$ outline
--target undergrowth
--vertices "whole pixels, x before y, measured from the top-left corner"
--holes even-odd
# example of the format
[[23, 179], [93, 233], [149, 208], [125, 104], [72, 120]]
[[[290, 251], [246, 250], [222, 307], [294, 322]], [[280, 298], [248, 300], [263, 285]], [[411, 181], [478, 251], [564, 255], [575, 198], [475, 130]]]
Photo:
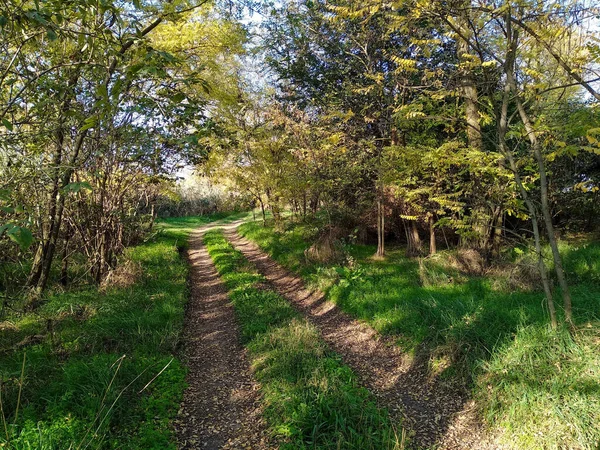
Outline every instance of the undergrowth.
[[326, 347], [317, 330], [298, 314], [285, 299], [261, 285], [263, 278], [253, 270], [240, 252], [233, 249], [219, 231], [209, 231], [204, 241], [213, 260], [228, 289], [241, 329], [242, 338], [249, 351], [255, 376], [260, 383], [265, 405], [265, 413], [271, 432], [280, 443], [280, 449], [402, 449], [401, 440], [384, 410], [379, 409], [366, 389], [360, 387], [353, 372], [341, 362], [340, 358]]
[[[271, 227], [263, 228], [259, 223], [247, 223], [240, 227], [241, 234], [251, 239], [283, 265], [301, 274], [309, 283], [324, 290], [328, 298], [349, 314], [367, 322], [381, 333], [393, 336], [405, 351], [429, 355], [431, 376], [443, 380], [463, 383], [472, 390], [481, 414], [501, 437], [504, 444], [515, 449], [597, 449], [600, 444], [600, 297], [600, 244], [592, 242], [572, 244], [561, 242], [561, 250], [571, 287], [577, 331], [573, 334], [565, 330], [551, 332], [542, 292], [538, 289], [519, 289], [501, 273], [477, 276], [461, 273], [449, 265], [443, 252], [435, 258], [421, 260], [406, 258], [402, 249], [391, 249], [383, 261], [373, 260], [374, 246], [347, 245], [346, 249], [354, 263], [351, 267], [317, 265], [304, 259], [304, 251], [311, 243], [310, 238], [315, 235], [314, 224], [288, 224], [285, 232], [277, 232]], [[561, 304], [560, 291], [556, 291], [556, 304]]]
[[220, 217], [169, 219], [158, 233], [144, 244], [128, 249], [122, 259], [141, 269], [130, 283], [109, 283], [100, 289], [91, 285], [78, 285], [65, 292], [50, 289], [48, 299], [34, 312], [11, 312], [0, 324], [0, 447], [15, 449], [77, 449], [81, 448], [162, 449], [175, 448], [170, 421], [177, 412], [185, 384], [185, 369], [176, 357], [186, 298], [187, 265], [178, 253], [192, 228]]

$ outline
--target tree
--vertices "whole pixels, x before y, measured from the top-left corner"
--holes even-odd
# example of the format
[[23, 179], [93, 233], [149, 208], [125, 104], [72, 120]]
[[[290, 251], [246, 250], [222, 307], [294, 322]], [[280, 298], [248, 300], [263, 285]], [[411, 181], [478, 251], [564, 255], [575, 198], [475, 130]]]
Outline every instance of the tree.
[[[120, 229], [127, 220], [124, 210], [128, 204], [122, 196], [107, 206], [114, 188], [129, 178], [129, 195], [155, 177], [172, 171], [173, 165], [183, 160], [196, 161], [202, 156], [197, 146], [198, 133], [205, 123], [210, 101], [226, 95], [219, 83], [226, 84], [233, 77], [220, 68], [242, 51], [243, 30], [217, 17], [201, 2], [174, 1], [158, 7], [150, 2], [124, 6], [117, 2], [105, 2], [100, 6], [86, 3], [78, 6], [63, 2], [22, 5], [18, 2], [4, 2], [1, 11], [4, 50], [0, 69], [0, 114], [5, 133], [1, 152], [7, 160], [1, 171], [10, 175], [27, 166], [36, 179], [21, 187], [10, 181], [11, 203], [23, 197], [20, 191], [35, 186], [33, 197], [25, 200], [21, 209], [29, 215], [28, 220], [18, 219], [18, 214], [9, 215], [12, 235], [17, 235], [13, 227], [27, 223], [38, 241], [28, 282], [37, 297], [46, 286], [61, 238], [78, 229], [98, 281], [112, 265], [114, 250], [122, 246]], [[78, 207], [93, 199], [98, 222], [88, 221], [89, 229], [73, 228]], [[106, 243], [108, 238], [117, 239], [116, 245]]]

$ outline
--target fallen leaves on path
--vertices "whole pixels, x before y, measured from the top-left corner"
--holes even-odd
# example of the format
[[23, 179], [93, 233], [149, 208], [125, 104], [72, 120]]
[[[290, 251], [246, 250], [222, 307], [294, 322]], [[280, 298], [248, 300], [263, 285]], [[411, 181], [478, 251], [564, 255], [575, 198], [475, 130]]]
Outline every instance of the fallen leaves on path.
[[205, 229], [199, 229], [191, 239], [189, 252], [191, 297], [186, 312], [184, 331], [184, 358], [189, 371], [187, 377], [188, 387], [185, 392], [178, 416], [174, 423], [179, 449], [247, 449], [258, 450], [272, 448], [269, 444], [261, 409], [259, 387], [252, 376], [245, 351], [240, 342], [235, 316], [226, 291], [202, 242], [202, 236]]

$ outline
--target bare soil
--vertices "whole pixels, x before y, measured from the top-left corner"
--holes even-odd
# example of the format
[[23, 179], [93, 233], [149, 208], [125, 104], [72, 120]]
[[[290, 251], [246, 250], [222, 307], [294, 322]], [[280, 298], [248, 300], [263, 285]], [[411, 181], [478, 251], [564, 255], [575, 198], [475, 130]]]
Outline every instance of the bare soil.
[[220, 279], [202, 240], [203, 232], [215, 226], [205, 226], [195, 232], [191, 240], [188, 255], [190, 266], [190, 284], [191, 296], [186, 313], [183, 338], [184, 358], [188, 368], [187, 387], [175, 424], [175, 428], [179, 449], [263, 449], [274, 448], [268, 441], [266, 428], [261, 413], [259, 386], [253, 378], [245, 351], [241, 344], [233, 309], [229, 301], [226, 288]]

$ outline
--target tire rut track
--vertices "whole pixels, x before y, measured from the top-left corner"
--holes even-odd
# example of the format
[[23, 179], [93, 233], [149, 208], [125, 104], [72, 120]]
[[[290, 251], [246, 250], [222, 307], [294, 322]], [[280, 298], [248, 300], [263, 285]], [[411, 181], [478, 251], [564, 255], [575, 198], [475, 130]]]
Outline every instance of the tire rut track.
[[186, 380], [188, 384], [177, 418], [174, 423], [178, 445], [182, 449], [245, 449], [260, 450], [274, 447], [269, 445], [260, 402], [259, 386], [252, 376], [246, 353], [240, 342], [237, 324], [226, 290], [202, 241], [203, 233], [214, 226], [201, 228], [192, 235], [188, 257], [190, 268], [190, 298], [186, 312], [183, 338], [184, 348], [184, 359], [189, 370]]
[[395, 423], [401, 422], [409, 432], [409, 439], [415, 448], [468, 449], [490, 449], [501, 448], [493, 443], [476, 417], [474, 411], [474, 404], [465, 390], [430, 377], [427, 369], [429, 354], [420, 352], [412, 359], [403, 354], [393, 341], [378, 334], [373, 328], [350, 317], [324, 298], [322, 293], [306, 289], [302, 280], [275, 262], [255, 244], [240, 236], [232, 226], [224, 230], [227, 238], [257, 269], [277, 292], [287, 299], [319, 329], [324, 339], [360, 377], [363, 383], [389, 411], [392, 419]]

